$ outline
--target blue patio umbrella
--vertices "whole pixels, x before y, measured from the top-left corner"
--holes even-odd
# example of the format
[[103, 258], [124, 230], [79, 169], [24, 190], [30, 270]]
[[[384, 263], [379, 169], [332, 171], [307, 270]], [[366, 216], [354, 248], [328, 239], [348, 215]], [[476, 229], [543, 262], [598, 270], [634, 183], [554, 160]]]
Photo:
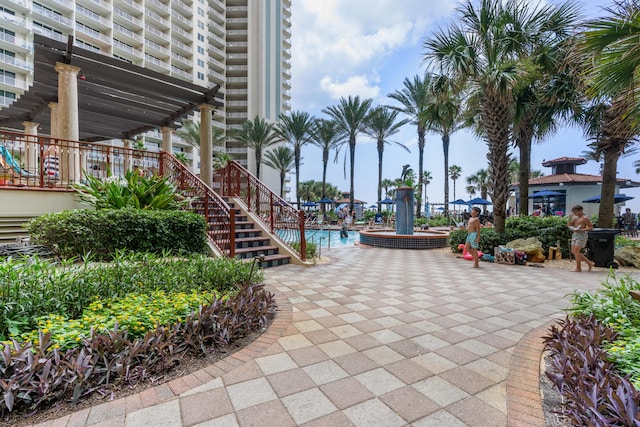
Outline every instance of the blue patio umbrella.
[[337, 213], [341, 210], [346, 206], [348, 206], [348, 203], [343, 203], [339, 205], [334, 209], [335, 213]]
[[471, 206], [472, 205], [492, 205], [492, 202], [485, 199], [481, 198], [478, 197], [470, 200], [465, 203]]
[[466, 201], [461, 199], [457, 199], [457, 200], [450, 202], [449, 203], [449, 204], [458, 205], [466, 205], [469, 203]]
[[378, 202], [378, 203], [383, 204], [392, 204], [395, 202], [391, 199], [389, 198], [385, 198], [387, 199], [384, 199]]
[[319, 203], [335, 203], [335, 200], [328, 198], [325, 197], [318, 201], [316, 202]]
[[565, 194], [558, 192], [544, 189], [538, 192], [536, 192], [530, 195], [529, 198], [544, 198], [556, 196], [561, 196]]
[[[614, 204], [621, 203], [629, 200], [634, 199], [634, 197], [625, 195], [626, 194], [615, 194], [614, 197]], [[601, 199], [601, 195], [597, 195], [587, 199], [583, 200], [583, 203], [600, 203]]]
[[300, 204], [302, 205], [300, 206], [305, 207], [315, 207], [318, 205], [314, 202], [308, 201], [306, 201]]
[[378, 207], [375, 205], [371, 205], [370, 204], [369, 209], [374, 209]]

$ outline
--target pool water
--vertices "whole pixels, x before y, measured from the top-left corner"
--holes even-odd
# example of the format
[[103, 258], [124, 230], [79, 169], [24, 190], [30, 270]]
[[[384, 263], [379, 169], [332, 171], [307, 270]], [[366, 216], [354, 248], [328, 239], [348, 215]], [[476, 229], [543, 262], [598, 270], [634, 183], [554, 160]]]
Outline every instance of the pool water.
[[314, 243], [323, 248], [337, 248], [354, 246], [356, 241], [358, 241], [359, 233], [356, 231], [348, 231], [348, 238], [340, 238], [340, 230], [306, 230], [305, 235], [306, 241]]

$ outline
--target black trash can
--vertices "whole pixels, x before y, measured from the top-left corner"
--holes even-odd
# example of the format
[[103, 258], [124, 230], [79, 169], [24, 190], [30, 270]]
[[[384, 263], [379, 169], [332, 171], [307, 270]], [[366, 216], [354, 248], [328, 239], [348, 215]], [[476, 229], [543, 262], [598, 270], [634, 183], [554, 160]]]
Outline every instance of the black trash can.
[[607, 228], [595, 228], [588, 232], [587, 251], [587, 257], [594, 262], [596, 267], [610, 267], [614, 262], [615, 236], [619, 233], [619, 229]]

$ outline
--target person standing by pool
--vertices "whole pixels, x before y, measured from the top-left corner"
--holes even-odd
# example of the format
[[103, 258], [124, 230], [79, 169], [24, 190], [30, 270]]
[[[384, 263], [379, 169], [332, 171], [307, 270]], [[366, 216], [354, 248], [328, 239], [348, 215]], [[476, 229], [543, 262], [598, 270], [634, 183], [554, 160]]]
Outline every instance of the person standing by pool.
[[589, 218], [584, 214], [582, 205], [576, 205], [572, 207], [572, 215], [569, 216], [568, 227], [573, 231], [571, 241], [571, 252], [574, 256], [576, 260], [576, 267], [570, 271], [577, 272], [583, 271], [581, 269], [581, 262], [584, 261], [588, 264], [588, 272], [592, 269], [594, 262], [588, 259], [581, 251], [586, 245], [588, 238], [588, 231], [590, 231], [594, 228]]
[[467, 232], [467, 236], [465, 244], [465, 250], [472, 254], [474, 263], [473, 268], [479, 268], [479, 259], [478, 252], [480, 237], [480, 231], [481, 227], [480, 222], [478, 217], [480, 213], [480, 208], [474, 206], [471, 210], [471, 216], [468, 222]]

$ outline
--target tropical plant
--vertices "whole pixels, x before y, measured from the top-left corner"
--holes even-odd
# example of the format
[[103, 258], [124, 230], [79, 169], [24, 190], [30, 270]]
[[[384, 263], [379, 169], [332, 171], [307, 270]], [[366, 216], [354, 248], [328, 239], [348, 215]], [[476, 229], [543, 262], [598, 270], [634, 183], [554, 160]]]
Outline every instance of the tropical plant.
[[552, 27], [548, 21], [548, 16], [554, 16], [555, 6], [531, 5], [520, 0], [507, 0], [503, 2], [492, 0], [481, 0], [477, 8], [472, 1], [467, 0], [457, 8], [456, 24], [426, 40], [424, 46], [426, 50], [425, 59], [434, 69], [441, 71], [455, 82], [458, 87], [464, 86], [469, 94], [470, 109], [477, 112], [479, 119], [477, 129], [487, 144], [492, 188], [494, 223], [497, 232], [504, 233], [506, 208], [508, 193], [508, 151], [514, 115], [515, 90], [530, 63], [522, 60], [527, 54], [532, 42], [544, 36]]
[[422, 174], [422, 182], [424, 186], [424, 193], [425, 201], [429, 200], [428, 199], [427, 194], [427, 187], [430, 183], [432, 179], [432, 175], [430, 171], [423, 171]]
[[[338, 150], [339, 147], [343, 142], [342, 138], [345, 136], [338, 129], [336, 122], [330, 120], [320, 119], [316, 119], [311, 130], [311, 139], [312, 143], [319, 147], [322, 152], [322, 162], [323, 166], [322, 179], [322, 191], [320, 195], [322, 199], [328, 196], [327, 195], [325, 188], [327, 169], [330, 153], [334, 150]], [[324, 211], [325, 205], [322, 203], [322, 210]], [[337, 161], [337, 157], [336, 155], [335, 161]]]
[[339, 130], [344, 133], [348, 143], [350, 164], [350, 196], [349, 209], [353, 213], [354, 203], [354, 190], [355, 155], [357, 135], [363, 131], [365, 121], [372, 103], [372, 99], [365, 99], [361, 101], [359, 96], [351, 97], [350, 95], [347, 99], [341, 98], [338, 105], [331, 106], [324, 109], [323, 112], [331, 117], [336, 123]]
[[256, 169], [256, 177], [260, 179], [260, 168], [262, 161], [262, 156], [263, 152], [266, 148], [279, 142], [280, 138], [276, 132], [273, 124], [262, 118], [257, 116], [252, 120], [247, 120], [243, 122], [240, 129], [235, 129], [232, 133], [234, 138], [247, 147], [254, 150]]
[[[460, 88], [455, 81], [445, 76], [440, 75], [431, 75], [429, 90], [430, 96], [426, 107], [422, 113], [422, 118], [429, 130], [439, 133], [441, 136], [444, 162], [443, 163], [445, 177], [449, 176], [449, 154], [450, 138], [453, 133], [460, 129], [463, 122], [462, 109], [462, 103], [460, 95]], [[449, 179], [444, 179], [444, 199], [445, 206], [448, 206], [449, 200]], [[448, 218], [449, 212], [445, 209], [444, 215]]]
[[640, 7], [636, 2], [626, 1], [616, 4], [615, 8], [607, 9], [609, 15], [588, 22], [585, 30], [579, 39], [580, 53], [584, 59], [587, 88], [587, 93], [593, 97], [595, 101], [588, 111], [585, 129], [585, 133], [590, 136], [592, 149], [603, 156], [601, 202], [599, 206], [598, 225], [602, 227], [612, 227], [614, 217], [614, 196], [617, 183], [617, 164], [619, 157], [636, 143], [640, 124], [637, 114], [640, 110], [640, 104], [637, 98], [639, 88], [638, 79], [639, 63]]
[[449, 167], [448, 174], [449, 178], [453, 181], [453, 197], [455, 201], [456, 199], [456, 181], [460, 178], [462, 170], [461, 166], [453, 165]]
[[286, 174], [292, 170], [295, 161], [293, 150], [286, 146], [279, 146], [265, 153], [265, 165], [270, 167], [279, 172], [280, 184], [280, 197], [284, 197], [284, 185]]
[[490, 194], [491, 188], [489, 178], [490, 180], [490, 172], [486, 169], [481, 169], [474, 175], [467, 177], [467, 184], [470, 184], [466, 189], [469, 194], [474, 195], [476, 191], [480, 191], [480, 197], [484, 199], [488, 198]]
[[[185, 122], [183, 126], [180, 130], [176, 131], [176, 135], [186, 142], [197, 148], [200, 148], [200, 122], [195, 122], [190, 120]], [[225, 139], [225, 134], [224, 130], [215, 126], [212, 126], [212, 145], [217, 146], [224, 147]]]
[[174, 153], [174, 157], [184, 165], [188, 167], [189, 161], [186, 154], [187, 153], [181, 152], [176, 152], [178, 153]]
[[381, 181], [381, 185], [384, 190], [385, 194], [385, 198], [388, 198], [390, 193], [390, 188], [392, 188], [394, 184], [392, 180], [388, 179], [384, 179]]
[[103, 180], [85, 172], [85, 183], [75, 183], [72, 187], [77, 193], [78, 199], [84, 203], [97, 209], [109, 208], [114, 209], [130, 208], [139, 209], [162, 209], [179, 210], [190, 202], [178, 193], [176, 186], [167, 178], [156, 175], [149, 177], [143, 176], [137, 171], [126, 171], [124, 177], [112, 176], [108, 170], [109, 177]]
[[302, 147], [311, 141], [311, 130], [314, 123], [314, 119], [309, 113], [301, 111], [292, 111], [294, 112], [281, 113], [279, 117], [280, 122], [275, 127], [276, 132], [282, 140], [290, 143], [293, 148], [293, 152], [295, 168], [295, 174], [296, 196], [297, 206], [300, 206], [299, 187], [300, 164], [301, 158], [301, 151]]
[[398, 133], [403, 126], [410, 121], [408, 119], [397, 121], [398, 111], [394, 111], [387, 107], [379, 106], [372, 109], [369, 113], [365, 121], [365, 125], [364, 132], [376, 140], [378, 157], [378, 186], [377, 190], [378, 206], [378, 212], [381, 211], [381, 205], [379, 202], [382, 198], [382, 173], [384, 146], [391, 143], [395, 144], [408, 152], [411, 152], [405, 145], [395, 141], [390, 141], [389, 138]]
[[422, 77], [415, 75], [412, 80], [405, 78], [403, 82], [403, 89], [395, 91], [387, 96], [402, 104], [399, 106], [389, 106], [393, 109], [402, 112], [408, 116], [412, 124], [416, 125], [418, 137], [418, 175], [419, 179], [418, 188], [418, 195], [416, 216], [420, 218], [421, 212], [421, 199], [422, 187], [424, 184], [423, 177], [424, 159], [426, 125], [424, 121], [423, 113], [428, 101], [428, 88], [430, 84], [430, 75], [426, 74]]

